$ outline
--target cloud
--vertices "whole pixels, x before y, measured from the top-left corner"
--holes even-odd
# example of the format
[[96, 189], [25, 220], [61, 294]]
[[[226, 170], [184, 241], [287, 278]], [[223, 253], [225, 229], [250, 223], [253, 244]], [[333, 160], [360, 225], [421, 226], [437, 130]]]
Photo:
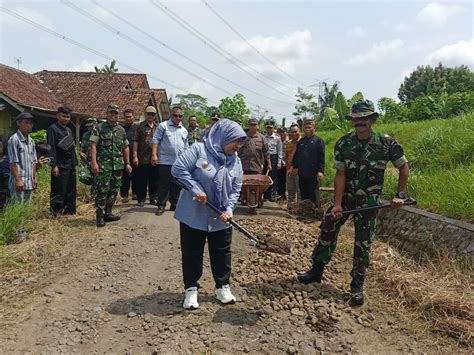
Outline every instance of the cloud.
[[[11, 10], [17, 13], [22, 16], [43, 26], [53, 29], [54, 27], [52, 20], [49, 17], [34, 9], [25, 7], [17, 7]], [[19, 19], [13, 17], [7, 14], [2, 12], [0, 18], [0, 26], [9, 25], [15, 26], [18, 25], [27, 25], [27, 23]]]
[[446, 45], [439, 48], [434, 51], [427, 56], [426, 55], [425, 62], [428, 64], [436, 65], [441, 61], [444, 65], [453, 66], [464, 64], [474, 68], [474, 37], [469, 41], [460, 41], [454, 44]]
[[65, 62], [61, 60], [56, 59], [52, 59], [52, 60], [47, 61], [45, 65], [44, 66], [44, 70], [57, 71], [63, 71], [67, 70], [67, 67]]
[[358, 54], [349, 59], [345, 64], [352, 65], [361, 65], [369, 63], [377, 63], [382, 59], [388, 56], [397, 54], [401, 50], [405, 43], [400, 39], [396, 39], [388, 42], [383, 41], [378, 43], [374, 43], [370, 49], [364, 53]]
[[355, 39], [358, 38], [362, 38], [366, 37], [367, 33], [366, 33], [365, 29], [360, 26], [356, 26], [347, 31], [346, 36], [346, 37]]
[[[309, 62], [312, 36], [309, 30], [288, 33], [281, 37], [267, 36], [269, 37], [258, 36], [248, 40], [252, 46], [256, 48], [273, 62], [281, 69], [290, 74], [294, 74], [298, 65]], [[225, 49], [235, 56], [244, 57], [246, 62], [251, 64], [249, 66], [265, 74], [278, 75], [282, 74], [279, 70], [265, 60], [250, 46], [244, 41], [232, 41], [224, 45]]]
[[93, 72], [95, 71], [94, 67], [97, 66], [99, 67], [103, 65], [101, 65], [96, 63], [92, 63], [87, 60], [82, 60], [80, 63], [69, 68], [68, 71], [88, 72]]
[[[178, 88], [173, 88], [173, 95], [180, 94], [186, 94], [191, 93], [198, 94], [202, 96], [207, 97], [211, 94], [217, 89], [210, 85], [206, 82], [198, 80], [193, 81], [188, 81], [184, 82], [178, 81], [172, 83]], [[207, 81], [212, 82], [212, 79], [205, 78]], [[183, 90], [176, 89], [181, 87]]]
[[464, 8], [458, 5], [450, 5], [434, 2], [428, 4], [423, 8], [419, 12], [416, 17], [416, 21], [421, 24], [425, 24], [433, 26], [438, 26], [442, 25], [451, 17], [463, 12]]
[[411, 28], [410, 26], [402, 22], [402, 23], [397, 24], [395, 27], [395, 31], [400, 32], [408, 32]]

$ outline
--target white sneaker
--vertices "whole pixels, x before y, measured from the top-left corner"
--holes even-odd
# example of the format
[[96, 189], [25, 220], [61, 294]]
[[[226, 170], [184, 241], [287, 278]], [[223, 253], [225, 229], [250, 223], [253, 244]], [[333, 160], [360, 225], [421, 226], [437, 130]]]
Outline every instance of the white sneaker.
[[183, 305], [184, 308], [190, 310], [196, 309], [199, 307], [198, 298], [198, 291], [197, 287], [191, 287], [185, 290], [185, 297]]
[[225, 285], [215, 291], [216, 296], [219, 301], [224, 304], [232, 304], [236, 302], [236, 300], [235, 296], [231, 293], [229, 285]]

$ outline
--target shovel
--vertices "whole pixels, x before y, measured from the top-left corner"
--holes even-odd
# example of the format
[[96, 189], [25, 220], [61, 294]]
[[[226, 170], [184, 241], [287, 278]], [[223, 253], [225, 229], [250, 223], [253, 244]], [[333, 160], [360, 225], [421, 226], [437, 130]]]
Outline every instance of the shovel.
[[[279, 240], [270, 236], [261, 239], [254, 235], [238, 223], [231, 219], [227, 223], [231, 225], [243, 234], [247, 240], [249, 240], [252, 245], [258, 248], [263, 250], [280, 254], [289, 254], [294, 246], [294, 242], [288, 240], [282, 241]], [[220, 215], [223, 213], [220, 209], [208, 201], [206, 201], [205, 205], [217, 214]], [[175, 178], [174, 180], [177, 185], [186, 190], [189, 191], [186, 186], [180, 182]]]
[[[380, 204], [375, 206], [359, 208], [357, 209], [346, 210], [342, 212], [342, 217], [352, 214], [359, 213], [364, 213], [370, 211], [387, 208], [391, 207], [391, 203], [386, 203], [384, 204]], [[417, 203], [416, 199], [411, 198], [407, 198], [404, 202], [403, 206], [416, 205]], [[323, 215], [323, 219], [331, 218], [332, 214], [330, 213], [326, 213]]]

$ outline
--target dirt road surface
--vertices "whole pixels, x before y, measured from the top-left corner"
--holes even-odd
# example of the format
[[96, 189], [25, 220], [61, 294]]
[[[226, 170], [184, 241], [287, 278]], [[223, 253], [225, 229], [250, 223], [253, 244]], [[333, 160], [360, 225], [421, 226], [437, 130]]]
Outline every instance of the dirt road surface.
[[[284, 236], [298, 240], [291, 256], [271, 255], [254, 249], [238, 234], [234, 232], [232, 289], [238, 298], [236, 305], [221, 306], [214, 298], [212, 278], [207, 257], [199, 300], [201, 307], [193, 312], [182, 310], [183, 290], [182, 284], [178, 224], [169, 211], [159, 217], [155, 216], [153, 207], [138, 209], [131, 205], [125, 207], [121, 222], [107, 224], [105, 228], [98, 230], [90, 223], [91, 236], [70, 236], [83, 239], [72, 252], [73, 258], [62, 266], [59, 272], [36, 275], [34, 281], [42, 285], [35, 293], [23, 300], [20, 309], [2, 318], [1, 353], [128, 353], [132, 354], [153, 353], [294, 353], [309, 354], [340, 353], [419, 353], [460, 352], [454, 345], [440, 345], [430, 335], [418, 340], [397, 318], [393, 311], [384, 307], [382, 294], [377, 296], [375, 289], [367, 289], [367, 302], [362, 308], [352, 309], [347, 305], [347, 289], [349, 281], [350, 259], [341, 252], [336, 254], [322, 285], [299, 286], [294, 277], [307, 268], [318, 224], [304, 224], [289, 216], [274, 203], [259, 211], [258, 217], [241, 216], [245, 225], [254, 229], [264, 223], [280, 230]], [[342, 234], [352, 235], [349, 229]]]

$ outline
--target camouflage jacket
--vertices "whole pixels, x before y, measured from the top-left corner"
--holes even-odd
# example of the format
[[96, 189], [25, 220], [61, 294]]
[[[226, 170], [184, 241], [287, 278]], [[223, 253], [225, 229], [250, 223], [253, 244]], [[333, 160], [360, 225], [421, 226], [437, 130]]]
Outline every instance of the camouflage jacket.
[[364, 204], [372, 205], [377, 203], [382, 191], [384, 180], [384, 174], [388, 161], [391, 161], [396, 168], [403, 166], [407, 161], [402, 148], [392, 137], [372, 131], [370, 139], [363, 141], [358, 140], [355, 132], [350, 133], [340, 138], [335, 145], [334, 151], [335, 157], [334, 167], [338, 170], [345, 170], [345, 182], [344, 197], [352, 199], [357, 205]]
[[90, 139], [92, 132], [93, 131], [86, 131], [82, 136], [81, 142], [80, 143], [81, 151], [85, 153], [87, 157], [87, 161], [90, 161], [91, 156], [90, 153]]
[[129, 144], [124, 128], [121, 125], [111, 126], [107, 121], [98, 125], [97, 129], [90, 135], [90, 142], [96, 143], [97, 147], [97, 162], [101, 170], [121, 170], [124, 168], [123, 153], [123, 148]]
[[188, 141], [189, 145], [193, 145], [192, 144], [200, 141], [203, 135], [203, 130], [197, 127], [193, 129], [190, 126], [188, 129]]

